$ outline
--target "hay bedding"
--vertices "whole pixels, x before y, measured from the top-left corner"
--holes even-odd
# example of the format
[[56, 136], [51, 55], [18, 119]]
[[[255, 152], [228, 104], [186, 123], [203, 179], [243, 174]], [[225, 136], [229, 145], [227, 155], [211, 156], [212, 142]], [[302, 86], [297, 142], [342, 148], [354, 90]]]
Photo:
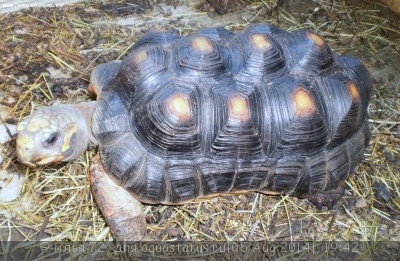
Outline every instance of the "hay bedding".
[[[336, 206], [336, 210], [319, 212], [305, 200], [284, 196], [273, 197], [255, 193], [200, 200], [179, 207], [163, 206], [145, 206], [149, 236], [155, 240], [171, 241], [318, 240], [400, 241], [400, 224], [398, 218], [400, 211], [399, 189], [400, 169], [400, 54], [400, 30], [397, 16], [375, 1], [298, 1], [281, 6], [279, 1], [236, 1], [225, 16], [218, 16], [205, 1], [130, 1], [126, 5], [116, 2], [102, 3], [98, 2], [77, 4], [60, 8], [37, 8], [0, 16], [1, 37], [0, 48], [0, 103], [12, 107], [17, 118], [26, 117], [35, 106], [49, 105], [57, 101], [72, 103], [90, 99], [85, 91], [92, 68], [97, 64], [123, 57], [134, 42], [146, 32], [153, 29], [179, 29], [182, 34], [187, 34], [205, 26], [225, 26], [232, 30], [240, 30], [249, 22], [266, 22], [276, 24], [286, 29], [310, 28], [322, 34], [336, 52], [360, 56], [372, 69], [375, 81], [370, 109], [372, 138], [363, 163], [356, 173], [347, 183], [348, 189], [344, 197]], [[28, 169], [14, 160], [9, 161], [26, 179], [19, 200], [7, 203], [0, 203], [0, 225], [2, 241], [12, 240], [97, 241], [112, 240], [109, 230], [96, 206], [88, 184], [88, 167], [95, 150], [90, 150], [77, 161], [67, 164]]]

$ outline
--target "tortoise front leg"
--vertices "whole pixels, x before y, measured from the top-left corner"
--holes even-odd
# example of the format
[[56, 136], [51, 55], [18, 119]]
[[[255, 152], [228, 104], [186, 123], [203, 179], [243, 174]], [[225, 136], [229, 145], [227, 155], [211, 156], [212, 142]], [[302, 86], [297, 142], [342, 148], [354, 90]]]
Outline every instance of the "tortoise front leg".
[[119, 186], [108, 176], [103, 167], [99, 156], [97, 155], [93, 158], [90, 170], [90, 180], [92, 192], [99, 207], [105, 219], [111, 230], [114, 239], [118, 241], [137, 241], [143, 239], [146, 233], [146, 223], [144, 214], [142, 204], [123, 188]]

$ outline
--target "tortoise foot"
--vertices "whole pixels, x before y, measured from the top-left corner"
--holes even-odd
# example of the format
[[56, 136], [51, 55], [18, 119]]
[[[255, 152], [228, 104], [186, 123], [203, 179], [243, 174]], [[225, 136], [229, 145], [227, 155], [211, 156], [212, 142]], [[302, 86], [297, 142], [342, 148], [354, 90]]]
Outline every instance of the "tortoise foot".
[[113, 238], [117, 241], [138, 241], [143, 239], [146, 234], [146, 225], [145, 216], [143, 211], [142, 204], [123, 188], [114, 183], [114, 182], [106, 173], [100, 161], [100, 157], [97, 155], [93, 160], [90, 169], [90, 180], [92, 192], [101, 211], [106, 221], [110, 228]]
[[327, 206], [328, 210], [332, 210], [337, 201], [344, 195], [345, 188], [342, 185], [341, 187], [334, 189], [324, 191], [316, 193], [307, 197], [309, 201], [315, 205], [318, 210], [322, 210], [323, 206]]

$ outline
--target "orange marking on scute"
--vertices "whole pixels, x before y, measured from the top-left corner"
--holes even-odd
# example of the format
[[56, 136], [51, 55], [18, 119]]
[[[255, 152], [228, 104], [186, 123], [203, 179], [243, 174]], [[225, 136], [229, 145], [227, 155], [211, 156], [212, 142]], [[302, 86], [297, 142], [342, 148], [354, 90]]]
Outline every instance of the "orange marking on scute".
[[314, 44], [318, 46], [319, 47], [323, 47], [325, 44], [325, 42], [323, 38], [317, 34], [316, 33], [308, 32], [307, 35], [308, 38], [314, 42]]
[[145, 49], [143, 49], [138, 51], [133, 54], [133, 60], [135, 64], [139, 64], [147, 59], [148, 57], [147, 53]]
[[253, 46], [258, 50], [263, 51], [267, 50], [271, 47], [271, 43], [269, 41], [266, 37], [265, 35], [261, 34], [254, 34], [250, 36], [250, 40]]
[[234, 119], [245, 121], [249, 120], [250, 116], [250, 111], [247, 99], [239, 95], [234, 95], [229, 99], [228, 104], [228, 117]]
[[176, 117], [181, 121], [186, 121], [190, 119], [191, 119], [192, 115], [190, 103], [189, 98], [185, 95], [181, 93], [178, 93], [173, 95], [168, 99], [167, 104], [167, 108], [170, 113]]
[[360, 95], [357, 87], [354, 82], [349, 82], [347, 85], [348, 90], [349, 94], [353, 101], [358, 100], [360, 99]]
[[301, 87], [299, 87], [293, 92], [292, 97], [292, 102], [296, 115], [301, 117], [306, 116], [308, 116], [312, 114], [316, 111], [316, 106], [313, 99], [308, 91]]
[[200, 37], [195, 37], [192, 41], [192, 47], [196, 50], [198, 50], [205, 53], [208, 53], [213, 51], [213, 47], [210, 41], [205, 37], [198, 36]]

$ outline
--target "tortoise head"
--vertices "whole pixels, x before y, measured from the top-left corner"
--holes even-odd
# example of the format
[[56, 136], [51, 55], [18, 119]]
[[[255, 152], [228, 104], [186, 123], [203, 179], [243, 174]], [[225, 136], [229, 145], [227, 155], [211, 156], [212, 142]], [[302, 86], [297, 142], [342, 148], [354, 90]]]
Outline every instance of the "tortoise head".
[[63, 104], [56, 104], [56, 105], [41, 108], [35, 111], [18, 124], [17, 129], [18, 134], [16, 142], [17, 154], [19, 161], [30, 166], [41, 165], [63, 161], [70, 161], [80, 156], [86, 149], [89, 143], [90, 131], [88, 127], [87, 121], [80, 110], [73, 105]]

